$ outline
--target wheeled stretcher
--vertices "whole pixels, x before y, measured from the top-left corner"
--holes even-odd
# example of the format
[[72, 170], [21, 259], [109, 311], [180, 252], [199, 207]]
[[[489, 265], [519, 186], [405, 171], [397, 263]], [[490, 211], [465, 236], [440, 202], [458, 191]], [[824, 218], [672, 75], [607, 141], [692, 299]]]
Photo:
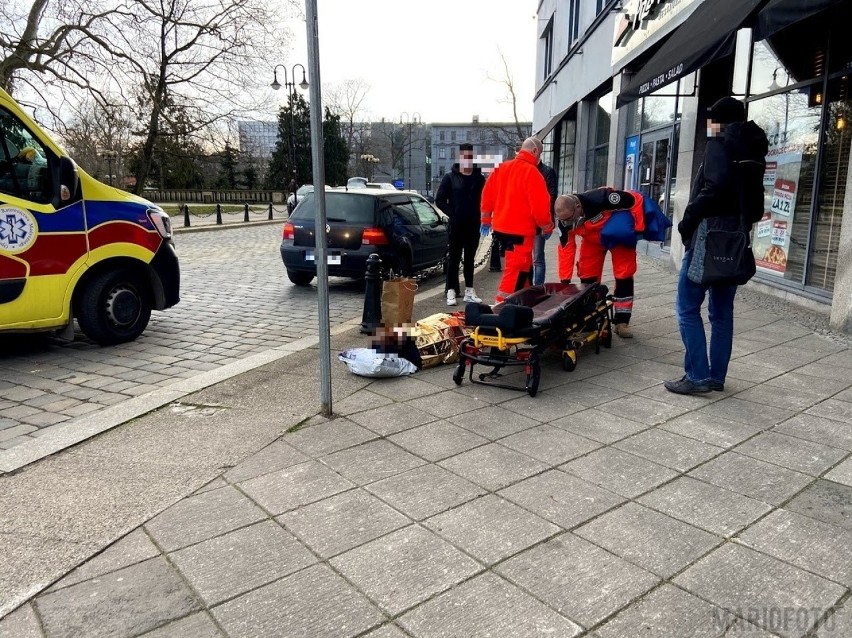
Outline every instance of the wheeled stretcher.
[[[471, 383], [481, 383], [498, 387], [526, 391], [533, 398], [537, 393], [541, 375], [540, 359], [545, 350], [552, 349], [561, 352], [563, 370], [573, 371], [576, 366], [579, 350], [588, 345], [594, 345], [597, 354], [602, 346], [608, 348], [612, 342], [613, 303], [605, 286], [596, 283], [579, 285], [555, 283], [527, 288], [507, 297], [505, 301], [493, 307], [482, 304], [467, 303], [465, 313], [466, 325], [474, 328], [473, 333], [460, 343], [459, 361], [453, 375], [454, 382], [461, 386], [467, 369]], [[501, 383], [502, 369], [521, 367], [525, 370], [526, 381], [523, 387]], [[491, 367], [491, 371], [475, 375], [473, 368], [478, 364]]]

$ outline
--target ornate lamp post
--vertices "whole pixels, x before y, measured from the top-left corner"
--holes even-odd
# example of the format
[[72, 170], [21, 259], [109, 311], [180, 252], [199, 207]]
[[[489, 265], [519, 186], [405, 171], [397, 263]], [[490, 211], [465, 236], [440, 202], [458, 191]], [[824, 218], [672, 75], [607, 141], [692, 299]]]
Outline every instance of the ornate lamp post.
[[[279, 90], [282, 86], [277, 77], [277, 68], [283, 68], [284, 80], [283, 86], [288, 90], [288, 102], [290, 109], [290, 137], [289, 144], [290, 148], [291, 170], [295, 171], [296, 162], [294, 120], [294, 109], [295, 105], [294, 101], [296, 84], [295, 81], [295, 72], [297, 67], [300, 67], [302, 71], [302, 80], [298, 85], [302, 90], [306, 90], [310, 87], [307, 80], [305, 67], [301, 63], [296, 63], [291, 68], [289, 77], [288, 78], [287, 68], [284, 64], [279, 64], [274, 67], [273, 72], [274, 76], [273, 81], [270, 85], [275, 91]], [[294, 200], [298, 199], [295, 192]]]
[[381, 162], [379, 158], [371, 154], [362, 154], [360, 157], [362, 162], [366, 162], [369, 167], [369, 176], [368, 181], [373, 182], [373, 172], [375, 169], [375, 165]]

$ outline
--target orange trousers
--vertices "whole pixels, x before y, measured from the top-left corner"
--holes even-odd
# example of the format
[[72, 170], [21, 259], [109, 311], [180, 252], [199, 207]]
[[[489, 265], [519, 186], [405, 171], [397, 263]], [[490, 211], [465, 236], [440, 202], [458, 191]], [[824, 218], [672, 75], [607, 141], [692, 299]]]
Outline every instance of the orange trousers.
[[505, 260], [503, 268], [503, 274], [498, 286], [496, 300], [499, 304], [509, 295], [531, 285], [532, 281], [534, 236], [525, 236], [508, 234], [495, 231], [494, 235], [498, 240], [505, 253]]

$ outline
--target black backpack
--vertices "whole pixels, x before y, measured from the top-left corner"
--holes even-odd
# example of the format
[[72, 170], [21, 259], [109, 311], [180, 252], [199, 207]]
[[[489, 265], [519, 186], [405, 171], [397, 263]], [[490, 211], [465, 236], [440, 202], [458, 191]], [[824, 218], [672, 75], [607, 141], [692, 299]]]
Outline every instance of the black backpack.
[[740, 206], [744, 221], [747, 226], [755, 223], [763, 217], [765, 209], [765, 193], [763, 181], [766, 165], [765, 159], [769, 144], [765, 132], [753, 121], [729, 124], [725, 131], [725, 144], [731, 159]]

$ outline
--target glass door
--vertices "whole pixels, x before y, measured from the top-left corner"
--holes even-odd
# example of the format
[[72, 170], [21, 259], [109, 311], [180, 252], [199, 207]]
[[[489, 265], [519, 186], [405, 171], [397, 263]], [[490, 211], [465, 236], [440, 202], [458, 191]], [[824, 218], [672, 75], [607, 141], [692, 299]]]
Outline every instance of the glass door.
[[642, 135], [639, 162], [639, 190], [645, 197], [649, 197], [656, 201], [667, 215], [671, 217], [668, 205], [669, 181], [670, 177], [669, 170], [672, 142], [672, 129], [668, 128], [664, 130]]

